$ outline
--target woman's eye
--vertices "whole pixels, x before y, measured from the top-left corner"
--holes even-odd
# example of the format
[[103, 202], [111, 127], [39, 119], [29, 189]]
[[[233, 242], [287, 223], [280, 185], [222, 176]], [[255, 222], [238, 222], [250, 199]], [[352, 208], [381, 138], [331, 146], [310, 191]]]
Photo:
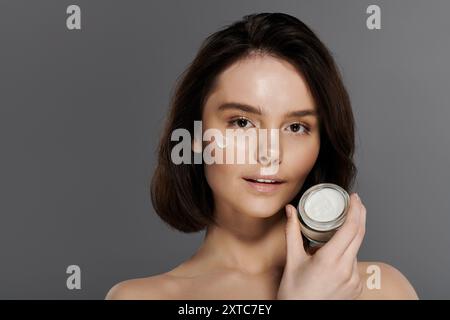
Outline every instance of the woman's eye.
[[251, 122], [248, 120], [244, 118], [238, 118], [240, 119], [236, 119], [229, 122], [234, 125], [235, 125], [240, 128], [247, 128], [249, 123], [251, 126]]
[[302, 130], [305, 134], [309, 133], [309, 128], [306, 126], [302, 124], [298, 123], [294, 123], [295, 124], [291, 124], [289, 127], [292, 132], [297, 133], [301, 131]]

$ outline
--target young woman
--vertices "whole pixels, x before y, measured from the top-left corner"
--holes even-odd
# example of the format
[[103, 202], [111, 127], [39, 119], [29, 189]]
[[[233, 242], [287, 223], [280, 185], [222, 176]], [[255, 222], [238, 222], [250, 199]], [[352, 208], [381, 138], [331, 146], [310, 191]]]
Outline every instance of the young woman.
[[[351, 193], [349, 210], [345, 223], [325, 245], [314, 253], [305, 251], [296, 206], [303, 192], [313, 185], [324, 182], [334, 183], [350, 191], [357, 171], [352, 158], [354, 153], [354, 121], [350, 101], [339, 72], [328, 49], [307, 26], [296, 18], [283, 13], [263, 13], [250, 15], [208, 37], [177, 86], [164, 132], [159, 145], [158, 165], [152, 179], [151, 194], [155, 210], [168, 225], [181, 232], [195, 232], [206, 229], [204, 241], [196, 253], [186, 261], [162, 274], [120, 282], [110, 289], [105, 299], [418, 299], [417, 294], [406, 278], [395, 268], [385, 263], [357, 261], [357, 254], [365, 233], [366, 208], [355, 192]], [[225, 129], [279, 129], [278, 151], [263, 159], [259, 147], [252, 151], [247, 143], [245, 150], [255, 157], [257, 163], [233, 164], [224, 163], [176, 164], [171, 159], [172, 148], [179, 142], [170, 140], [173, 130], [184, 128], [194, 137], [194, 120], [202, 121], [202, 130], [217, 129], [225, 135]], [[261, 174], [261, 168], [276, 163], [278, 171], [269, 177], [270, 182], [253, 182], [257, 178], [269, 179]], [[200, 153], [208, 144], [217, 142], [193, 139], [192, 150]], [[374, 275], [366, 271], [379, 270], [379, 286], [369, 289], [367, 280]], [[222, 146], [226, 153], [230, 145]]]

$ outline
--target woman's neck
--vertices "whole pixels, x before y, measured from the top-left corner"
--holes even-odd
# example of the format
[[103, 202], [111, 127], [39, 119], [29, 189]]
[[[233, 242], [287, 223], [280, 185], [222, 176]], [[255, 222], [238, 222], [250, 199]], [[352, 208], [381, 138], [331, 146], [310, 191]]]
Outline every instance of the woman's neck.
[[285, 228], [286, 220], [283, 206], [279, 212], [267, 218], [255, 217], [240, 214], [236, 212], [215, 212], [217, 219], [217, 224], [208, 227], [205, 236], [204, 241], [195, 256], [201, 257], [217, 268], [222, 268], [233, 269], [242, 273], [255, 275], [270, 272], [282, 272], [286, 259], [286, 249]]

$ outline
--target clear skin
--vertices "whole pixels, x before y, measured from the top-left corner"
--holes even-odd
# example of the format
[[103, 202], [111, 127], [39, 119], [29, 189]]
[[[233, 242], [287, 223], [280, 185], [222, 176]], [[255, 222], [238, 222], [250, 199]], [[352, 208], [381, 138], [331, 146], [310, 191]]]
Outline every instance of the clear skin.
[[[319, 122], [315, 115], [285, 117], [286, 112], [315, 109], [314, 101], [303, 78], [292, 65], [283, 60], [268, 55], [254, 55], [234, 63], [219, 75], [218, 83], [206, 101], [202, 118], [203, 129], [216, 128], [225, 133], [226, 128], [279, 128], [279, 153], [274, 155], [279, 166], [277, 176], [284, 181], [275, 192], [261, 193], [250, 187], [243, 177], [260, 174], [260, 167], [264, 165], [258, 158], [258, 150], [250, 150], [258, 164], [213, 164], [204, 166], [207, 180], [213, 192], [215, 207], [214, 213], [219, 225], [208, 227], [203, 243], [193, 256], [168, 272], [148, 277], [123, 281], [115, 285], [107, 294], [106, 299], [418, 299], [417, 294], [407, 279], [395, 267], [379, 262], [358, 262], [357, 254], [365, 234], [366, 208], [355, 194], [351, 194], [350, 209], [345, 223], [327, 244], [312, 255], [304, 251], [296, 209], [291, 205], [287, 205], [299, 191], [316, 160], [320, 149]], [[370, 274], [366, 273], [367, 266], [376, 264], [381, 269], [381, 289], [369, 290], [365, 283]], [[260, 108], [261, 114], [235, 109], [219, 110], [219, 106], [228, 102], [236, 102]], [[193, 149], [199, 151], [201, 142], [194, 140]]]

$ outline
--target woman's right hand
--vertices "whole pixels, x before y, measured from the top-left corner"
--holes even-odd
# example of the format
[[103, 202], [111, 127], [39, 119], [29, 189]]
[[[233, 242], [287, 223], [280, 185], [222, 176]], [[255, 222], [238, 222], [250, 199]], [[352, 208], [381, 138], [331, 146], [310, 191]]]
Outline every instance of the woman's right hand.
[[294, 299], [355, 299], [362, 293], [363, 284], [359, 274], [356, 257], [365, 233], [366, 209], [357, 195], [353, 193], [350, 198], [350, 207], [345, 221], [341, 228], [336, 232], [330, 240], [313, 255], [309, 255], [304, 249], [297, 209], [291, 205], [286, 206], [286, 212], [288, 216], [286, 227], [287, 258], [277, 295], [277, 299], [289, 300]]

